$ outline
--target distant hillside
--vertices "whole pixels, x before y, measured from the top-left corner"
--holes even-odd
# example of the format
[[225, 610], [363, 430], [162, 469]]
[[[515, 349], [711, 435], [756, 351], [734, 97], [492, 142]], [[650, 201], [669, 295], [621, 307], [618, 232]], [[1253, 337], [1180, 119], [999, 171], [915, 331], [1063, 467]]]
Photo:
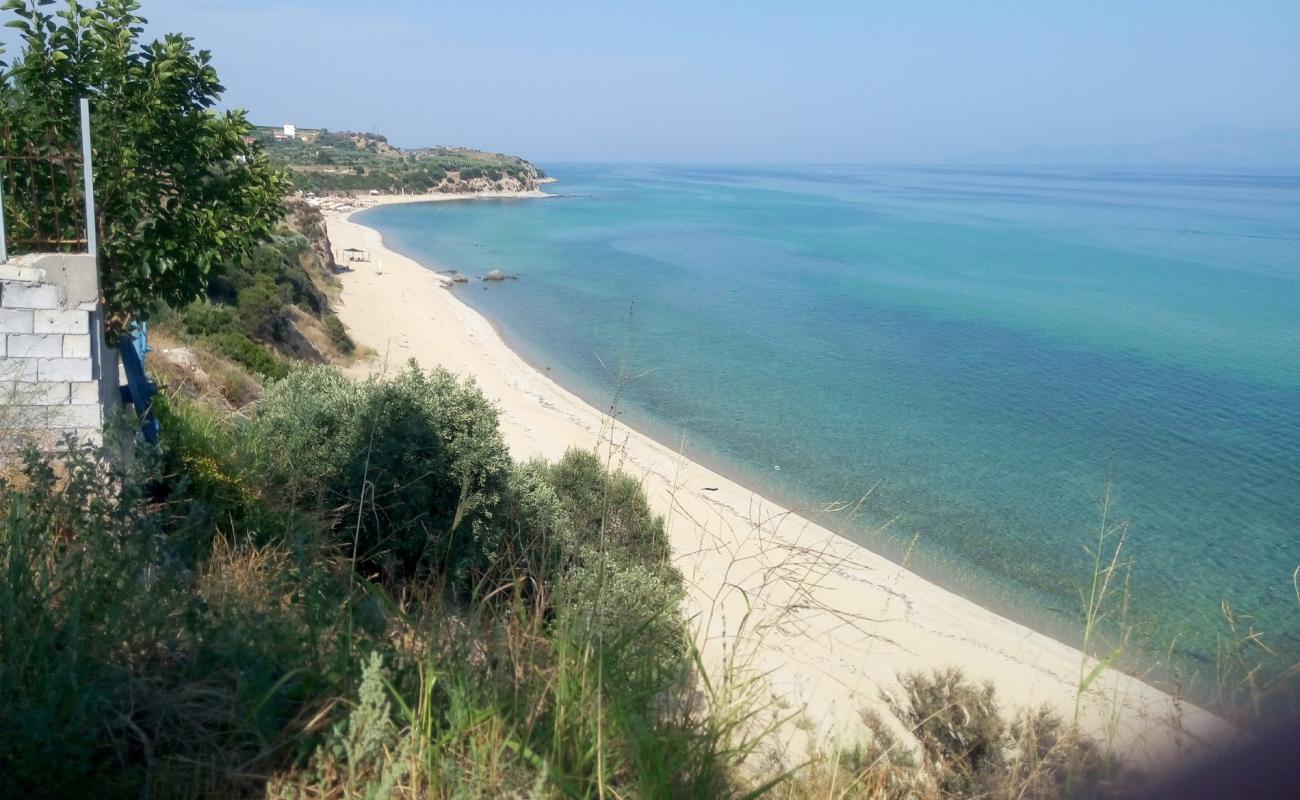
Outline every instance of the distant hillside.
[[533, 164], [518, 157], [457, 147], [437, 147], [406, 150], [390, 145], [385, 137], [378, 134], [330, 131], [322, 129], [297, 129], [289, 137], [281, 127], [258, 127], [253, 134], [265, 147], [273, 163], [288, 168], [297, 189], [319, 193], [369, 191], [421, 193], [432, 192], [523, 191], [535, 189], [548, 176]]

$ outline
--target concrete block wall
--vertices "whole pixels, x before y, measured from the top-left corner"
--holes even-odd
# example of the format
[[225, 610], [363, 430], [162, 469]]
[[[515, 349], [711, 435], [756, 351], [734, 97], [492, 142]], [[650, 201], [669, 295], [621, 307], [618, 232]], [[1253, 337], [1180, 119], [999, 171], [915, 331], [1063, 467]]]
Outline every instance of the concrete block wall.
[[96, 263], [90, 255], [47, 254], [17, 257], [0, 266], [0, 421], [1, 447], [8, 449], [26, 440], [48, 449], [60, 446], [68, 432], [82, 441], [101, 443], [104, 422], [118, 404], [118, 373], [115, 351], [105, 347]]

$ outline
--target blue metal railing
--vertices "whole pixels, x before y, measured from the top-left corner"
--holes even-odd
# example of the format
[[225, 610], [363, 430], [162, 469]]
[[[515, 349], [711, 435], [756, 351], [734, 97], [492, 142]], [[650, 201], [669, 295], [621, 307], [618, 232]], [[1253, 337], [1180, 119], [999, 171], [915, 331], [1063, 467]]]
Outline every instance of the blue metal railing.
[[159, 438], [159, 424], [153, 411], [153, 399], [157, 393], [156, 384], [149, 380], [144, 368], [145, 355], [152, 349], [148, 346], [147, 335], [147, 323], [132, 324], [132, 337], [119, 345], [119, 352], [127, 379], [127, 385], [121, 389], [123, 402], [132, 404], [139, 420], [142, 434], [147, 442], [157, 446]]

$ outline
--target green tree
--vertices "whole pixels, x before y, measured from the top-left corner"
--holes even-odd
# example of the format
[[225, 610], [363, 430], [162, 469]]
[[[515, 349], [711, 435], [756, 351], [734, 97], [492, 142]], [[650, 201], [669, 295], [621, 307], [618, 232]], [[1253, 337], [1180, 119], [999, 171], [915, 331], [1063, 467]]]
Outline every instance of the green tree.
[[0, 112], [17, 140], [39, 141], [49, 133], [58, 142], [76, 143], [79, 133], [78, 98], [91, 98], [100, 272], [107, 314], [119, 327], [129, 319], [145, 319], [159, 300], [179, 306], [201, 294], [213, 265], [238, 261], [269, 236], [283, 212], [281, 200], [289, 185], [283, 174], [270, 166], [259, 146], [244, 142], [251, 128], [242, 112], [213, 110], [224, 90], [211, 64], [209, 51], [195, 49], [190, 39], [175, 33], [149, 43], [141, 42], [144, 21], [134, 0], [103, 0], [91, 6], [70, 0], [56, 13], [47, 10], [55, 0], [5, 0], [2, 8], [14, 17], [5, 24], [20, 31], [21, 51], [11, 65], [0, 61]]

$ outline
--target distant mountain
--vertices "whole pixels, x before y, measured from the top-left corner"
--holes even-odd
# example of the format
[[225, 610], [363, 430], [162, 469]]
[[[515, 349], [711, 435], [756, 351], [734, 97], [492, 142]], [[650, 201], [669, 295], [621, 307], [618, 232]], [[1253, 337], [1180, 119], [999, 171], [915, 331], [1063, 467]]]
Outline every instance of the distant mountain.
[[1300, 168], [1300, 130], [1282, 131], [1264, 131], [1230, 128], [1215, 128], [1200, 131], [1183, 137], [1135, 145], [1111, 145], [1069, 149], [1025, 149], [988, 152], [953, 160], [965, 163], [988, 163], [1041, 165], [1205, 167]]

